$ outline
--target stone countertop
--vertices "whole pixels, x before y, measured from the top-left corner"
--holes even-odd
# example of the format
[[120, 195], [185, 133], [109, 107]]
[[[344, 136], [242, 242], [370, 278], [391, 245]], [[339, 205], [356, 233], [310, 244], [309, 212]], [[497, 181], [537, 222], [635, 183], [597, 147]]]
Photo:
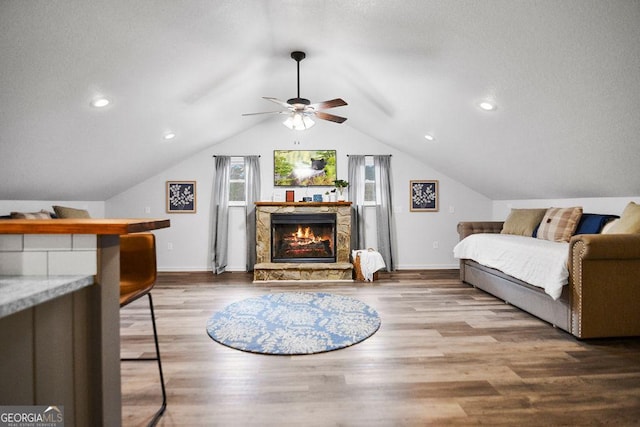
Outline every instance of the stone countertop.
[[0, 318], [5, 317], [22, 310], [27, 309], [94, 284], [94, 276], [80, 275], [38, 276], [14, 276], [0, 275]]

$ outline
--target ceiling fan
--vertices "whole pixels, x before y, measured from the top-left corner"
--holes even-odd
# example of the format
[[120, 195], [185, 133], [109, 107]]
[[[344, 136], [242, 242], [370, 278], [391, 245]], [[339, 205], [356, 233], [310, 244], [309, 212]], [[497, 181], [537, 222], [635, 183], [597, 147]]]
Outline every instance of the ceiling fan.
[[307, 99], [300, 97], [300, 61], [306, 57], [306, 53], [299, 51], [293, 51], [290, 56], [297, 62], [297, 97], [289, 99], [285, 102], [273, 97], [262, 97], [281, 106], [286, 110], [241, 114], [244, 116], [267, 114], [285, 114], [289, 117], [282, 123], [287, 127], [294, 130], [304, 130], [312, 127], [315, 123], [312, 118], [313, 117], [338, 123], [343, 123], [347, 118], [327, 113], [321, 110], [349, 105], [345, 101], [339, 98], [313, 104]]

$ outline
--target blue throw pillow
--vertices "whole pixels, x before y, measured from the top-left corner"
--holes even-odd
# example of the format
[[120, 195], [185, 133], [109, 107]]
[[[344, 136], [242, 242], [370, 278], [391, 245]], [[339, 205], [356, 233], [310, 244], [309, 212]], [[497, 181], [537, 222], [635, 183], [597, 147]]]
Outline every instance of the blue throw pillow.
[[591, 214], [587, 213], [582, 215], [575, 232], [574, 235], [583, 234], [599, 234], [604, 226], [610, 221], [620, 217], [616, 215], [611, 215]]

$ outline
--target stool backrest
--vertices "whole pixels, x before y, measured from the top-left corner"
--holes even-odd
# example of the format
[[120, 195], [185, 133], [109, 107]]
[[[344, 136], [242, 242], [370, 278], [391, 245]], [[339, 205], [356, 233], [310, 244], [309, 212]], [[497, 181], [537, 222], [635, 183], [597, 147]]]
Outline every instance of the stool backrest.
[[155, 284], [157, 277], [156, 250], [155, 235], [151, 233], [136, 233], [120, 236], [120, 269], [121, 273], [120, 282], [120, 305], [121, 307], [144, 295], [150, 291]]

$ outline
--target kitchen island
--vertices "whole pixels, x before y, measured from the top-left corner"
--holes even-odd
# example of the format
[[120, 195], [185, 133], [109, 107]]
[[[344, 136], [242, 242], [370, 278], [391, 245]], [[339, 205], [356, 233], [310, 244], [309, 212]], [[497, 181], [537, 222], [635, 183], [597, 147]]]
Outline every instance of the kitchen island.
[[119, 235], [161, 229], [170, 226], [169, 220], [137, 219], [56, 219], [52, 220], [0, 220], [0, 357], [0, 405], [56, 405], [64, 407], [65, 424], [72, 426], [121, 426], [119, 299]]

